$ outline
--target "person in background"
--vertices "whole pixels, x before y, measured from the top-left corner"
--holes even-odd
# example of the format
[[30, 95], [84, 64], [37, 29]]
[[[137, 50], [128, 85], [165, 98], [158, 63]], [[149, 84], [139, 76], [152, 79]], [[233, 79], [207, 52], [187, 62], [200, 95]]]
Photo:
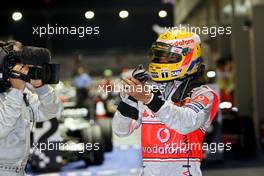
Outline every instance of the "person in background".
[[76, 75], [74, 78], [73, 83], [74, 87], [76, 87], [76, 92], [77, 100], [76, 107], [80, 107], [78, 108], [84, 107], [85, 100], [88, 98], [89, 92], [89, 86], [90, 86], [92, 81], [90, 76], [87, 72], [83, 67], [79, 67], [77, 70]]
[[234, 86], [234, 82], [233, 65], [232, 58], [230, 57], [226, 58], [220, 58], [216, 63], [217, 66], [216, 71], [216, 82], [220, 89], [220, 98], [221, 102], [227, 101], [228, 102], [234, 103], [234, 99], [233, 97], [235, 84]]
[[104, 78], [103, 79], [100, 83], [100, 84], [104, 90], [104, 91], [108, 92], [108, 93], [112, 91], [113, 87], [113, 81], [112, 79], [113, 73], [111, 69], [105, 69], [103, 73]]

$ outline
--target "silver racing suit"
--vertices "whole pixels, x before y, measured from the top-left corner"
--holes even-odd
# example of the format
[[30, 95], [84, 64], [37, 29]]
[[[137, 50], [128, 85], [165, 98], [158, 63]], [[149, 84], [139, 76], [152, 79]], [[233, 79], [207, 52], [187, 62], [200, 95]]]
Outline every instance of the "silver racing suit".
[[[34, 94], [26, 88], [23, 93], [21, 90], [11, 88], [8, 92], [0, 93], [0, 176], [16, 176], [25, 175], [24, 171], [27, 161], [29, 157], [30, 145], [30, 129], [33, 121], [38, 122], [48, 120], [52, 118], [55, 118], [60, 116], [62, 110], [62, 106], [58, 98], [55, 94], [52, 88], [47, 85], [35, 89], [36, 94]], [[27, 107], [26, 102], [29, 102]]]
[[[171, 97], [182, 82], [176, 81], [162, 84], [166, 88], [161, 92], [163, 97], [156, 97], [153, 93], [151, 100], [146, 104], [139, 102], [133, 101], [126, 95], [121, 96], [122, 100], [119, 105], [123, 105], [116, 112], [113, 119], [113, 129], [115, 134], [120, 137], [124, 137], [129, 135], [136, 129], [146, 124], [150, 125], [163, 124], [170, 129], [174, 130], [178, 133], [183, 135], [188, 134], [198, 129], [202, 130], [204, 133], [209, 126], [212, 120], [209, 116], [211, 112], [212, 106], [218, 107], [218, 98], [212, 89], [204, 85], [193, 89], [192, 92], [190, 102], [181, 107], [176, 105], [171, 101]], [[172, 160], [164, 158], [162, 159], [155, 158], [149, 159], [143, 157], [143, 164], [142, 175], [147, 176], [158, 176], [162, 175], [167, 176], [201, 176], [200, 163], [201, 159], [193, 158], [188, 158], [189, 170], [186, 167], [187, 158], [183, 158]], [[142, 131], [141, 138], [152, 138], [148, 141], [155, 142], [156, 134], [146, 134]], [[198, 102], [196, 101], [199, 96], [207, 99], [207, 102]], [[155, 115], [147, 117], [145, 111], [149, 114], [153, 113]], [[145, 152], [142, 145], [142, 153]], [[133, 116], [139, 116], [136, 118]]]

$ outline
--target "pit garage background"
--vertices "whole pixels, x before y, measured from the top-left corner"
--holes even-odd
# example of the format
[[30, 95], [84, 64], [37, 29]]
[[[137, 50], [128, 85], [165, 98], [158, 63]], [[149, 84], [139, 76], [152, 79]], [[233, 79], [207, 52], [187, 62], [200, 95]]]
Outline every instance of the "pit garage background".
[[[0, 40], [9, 40], [14, 39], [20, 41], [25, 45], [31, 45], [50, 48], [52, 55], [52, 61], [61, 64], [61, 82], [57, 85], [53, 85], [64, 106], [63, 118], [36, 124], [32, 131], [32, 157], [27, 166], [27, 174], [32, 175], [86, 175], [110, 176], [125, 175], [138, 175], [142, 166], [140, 140], [141, 133], [140, 129], [127, 138], [119, 138], [112, 133], [111, 124], [112, 116], [119, 101], [119, 94], [113, 92], [106, 95], [99, 91], [99, 86], [105, 86], [111, 84], [119, 85], [121, 78], [135, 68], [139, 64], [143, 64], [146, 68], [149, 61], [147, 55], [151, 44], [165, 27], [171, 27], [180, 25], [201, 27], [231, 27], [231, 34], [211, 36], [207, 34], [201, 35], [202, 40], [203, 56], [206, 66], [206, 70], [204, 76], [210, 86], [220, 94], [220, 109], [214, 122], [205, 139], [209, 143], [232, 143], [232, 149], [228, 151], [218, 150], [211, 152], [205, 151], [202, 167], [205, 176], [221, 175], [232, 176], [264, 175], [264, 157], [263, 153], [264, 141], [264, 102], [262, 73], [263, 59], [262, 49], [264, 25], [263, 21], [264, 13], [264, 0], [118, 0], [112, 1], [78, 0], [74, 1], [56, 0], [38, 0], [26, 1], [10, 0], [0, 4]], [[60, 34], [45, 35], [41, 36], [35, 33], [33, 29], [48, 26], [57, 27], [91, 27], [94, 33], [81, 37], [77, 34], [72, 35]], [[80, 68], [89, 75], [90, 79], [86, 97], [82, 105], [78, 105], [76, 88], [74, 81]], [[53, 148], [60, 146], [59, 150], [41, 151], [33, 150], [38, 143]], [[94, 144], [83, 150], [82, 144], [89, 144]], [[95, 35], [95, 26], [99, 32]], [[68, 145], [61, 146], [61, 142]]]

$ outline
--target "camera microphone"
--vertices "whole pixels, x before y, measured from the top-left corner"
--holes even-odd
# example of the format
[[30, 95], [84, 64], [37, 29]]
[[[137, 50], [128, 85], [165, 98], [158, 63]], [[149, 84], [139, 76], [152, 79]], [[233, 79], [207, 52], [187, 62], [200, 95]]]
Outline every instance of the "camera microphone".
[[26, 46], [22, 48], [21, 57], [21, 62], [24, 64], [28, 64], [30, 67], [28, 74], [31, 80], [32, 79], [37, 80], [41, 80], [45, 84], [56, 84], [59, 82], [60, 66], [59, 64], [51, 64], [51, 54], [49, 50], [45, 48], [36, 47], [30, 46]]
[[51, 62], [51, 54], [49, 50], [45, 48], [36, 47], [30, 46], [24, 46], [21, 52], [21, 62], [24, 64], [32, 65], [37, 66], [42, 66], [43, 64], [47, 64]]

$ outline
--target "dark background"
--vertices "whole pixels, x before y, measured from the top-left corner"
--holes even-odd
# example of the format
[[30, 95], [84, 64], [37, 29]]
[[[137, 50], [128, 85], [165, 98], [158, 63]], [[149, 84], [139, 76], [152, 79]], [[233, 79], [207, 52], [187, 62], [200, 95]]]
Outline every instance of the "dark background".
[[[157, 24], [161, 26], [172, 26], [173, 22], [173, 6], [169, 4], [164, 4], [159, 0], [109, 0], [105, 1], [87, 0], [72, 1], [58, 0], [35, 0], [29, 1], [9, 0], [2, 3], [0, 7], [0, 17], [1, 25], [0, 36], [10, 36], [12, 33], [12, 38], [21, 41], [26, 45], [35, 44], [33, 45], [47, 47], [53, 51], [58, 52], [62, 51], [65, 52], [77, 49], [81, 49], [89, 51], [101, 51], [107, 49], [117, 49], [126, 50], [131, 48], [136, 49], [144, 49], [148, 48], [153, 40], [157, 36], [152, 29], [152, 24]], [[40, 37], [32, 34], [33, 30], [32, 27], [41, 26], [47, 26], [48, 23], [54, 27], [56, 23], [59, 26], [93, 26], [100, 26], [100, 35], [87, 35], [83, 38], [79, 38], [78, 35], [57, 35]], [[12, 13], [19, 10], [24, 15], [21, 21], [12, 21]], [[125, 19], [121, 19], [119, 16], [119, 10], [127, 10], [129, 13], [129, 17]], [[94, 11], [95, 17], [89, 20], [85, 18], [84, 13], [89, 10]], [[158, 12], [163, 9], [168, 12], [168, 16], [165, 18], [161, 18], [158, 16]]]

